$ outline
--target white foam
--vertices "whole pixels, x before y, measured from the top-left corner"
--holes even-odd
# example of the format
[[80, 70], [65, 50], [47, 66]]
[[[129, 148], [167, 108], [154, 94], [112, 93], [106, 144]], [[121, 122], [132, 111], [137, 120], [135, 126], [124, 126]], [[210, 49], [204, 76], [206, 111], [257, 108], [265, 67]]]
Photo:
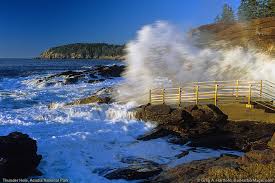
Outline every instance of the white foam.
[[275, 80], [275, 60], [269, 56], [252, 49], [246, 49], [239, 47], [223, 50], [219, 49], [201, 48], [194, 46], [194, 40], [169, 23], [160, 21], [154, 24], [144, 26], [137, 34], [136, 39], [128, 43], [126, 47], [126, 62], [128, 66], [124, 75], [125, 79], [125, 83], [119, 87], [118, 98], [122, 101], [134, 100], [142, 104], [147, 101], [149, 88], [163, 87], [180, 86], [187, 82], [214, 80], [233, 80], [237, 79], [264, 80]]

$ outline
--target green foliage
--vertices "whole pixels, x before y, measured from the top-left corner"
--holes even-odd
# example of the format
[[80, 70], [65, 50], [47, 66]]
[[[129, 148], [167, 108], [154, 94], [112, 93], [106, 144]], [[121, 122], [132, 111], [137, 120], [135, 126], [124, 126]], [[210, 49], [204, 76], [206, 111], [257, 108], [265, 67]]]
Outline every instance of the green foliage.
[[267, 16], [275, 16], [275, 0], [267, 0], [266, 6]]
[[259, 16], [260, 8], [259, 4], [257, 0], [241, 0], [241, 3], [238, 9], [238, 17], [240, 21], [245, 21], [250, 20], [254, 18], [258, 18]]
[[241, 3], [238, 9], [238, 19], [241, 21], [245, 21], [257, 18], [261, 18], [275, 16], [275, 0], [241, 0]]
[[[239, 22], [240, 21], [248, 21], [252, 19], [260, 18], [269, 17], [275, 16], [275, 0], [241, 0], [240, 5], [238, 8], [237, 14]], [[224, 4], [223, 9], [221, 15], [219, 15], [215, 18], [215, 22], [230, 23], [231, 23], [235, 21], [234, 11], [233, 10], [228, 4]]]
[[215, 20], [215, 22], [229, 23], [233, 23], [235, 20], [234, 12], [232, 8], [232, 6], [231, 8], [228, 4], [224, 4], [223, 9], [221, 15], [218, 15]]
[[[51, 48], [47, 51], [41, 54], [43, 58], [43, 56], [48, 54], [50, 56], [45, 56], [48, 57], [53, 58], [57, 57], [64, 58], [81, 58], [86, 59], [101, 58], [106, 57], [104, 58], [113, 57], [119, 57], [123, 56], [124, 52], [123, 54], [124, 45], [117, 45], [102, 43], [94, 43], [90, 44], [86, 43], [75, 43], [77, 44], [72, 44], [55, 47]], [[59, 55], [57, 56], [54, 55]]]

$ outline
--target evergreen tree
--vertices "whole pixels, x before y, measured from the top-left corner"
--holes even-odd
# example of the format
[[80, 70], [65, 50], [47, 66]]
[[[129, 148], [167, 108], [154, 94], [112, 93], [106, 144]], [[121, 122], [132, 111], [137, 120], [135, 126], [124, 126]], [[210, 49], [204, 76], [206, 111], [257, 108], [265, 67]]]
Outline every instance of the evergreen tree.
[[251, 20], [252, 19], [261, 17], [261, 8], [260, 4], [262, 4], [256, 0], [241, 0], [241, 3], [238, 9], [238, 19], [241, 21]]
[[233, 23], [235, 20], [234, 12], [232, 8], [232, 6], [231, 8], [228, 4], [224, 4], [223, 9], [221, 15], [218, 15], [215, 19], [216, 22], [229, 23]]
[[275, 0], [267, 0], [266, 7], [267, 17], [275, 16]]

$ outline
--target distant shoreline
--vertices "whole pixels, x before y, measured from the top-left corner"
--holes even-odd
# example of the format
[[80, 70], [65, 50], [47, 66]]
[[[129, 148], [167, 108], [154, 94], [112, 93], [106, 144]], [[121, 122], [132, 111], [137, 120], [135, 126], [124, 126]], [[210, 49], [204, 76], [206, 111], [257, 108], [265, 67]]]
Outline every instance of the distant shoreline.
[[[124, 58], [122, 59], [105, 58], [42, 58], [38, 57], [36, 58], [32, 58], [29, 60], [41, 60], [56, 61], [63, 61], [68, 60], [79, 61], [83, 60], [98, 61], [116, 61], [120, 62], [125, 60]], [[18, 58], [16, 59], [20, 59], [22, 58]], [[23, 57], [22, 59], [24, 59]]]
[[108, 60], [124, 60], [125, 55], [124, 52], [125, 45], [118, 45], [103, 43], [74, 43], [76, 44], [60, 45], [62, 46], [53, 47], [41, 53], [38, 59], [89, 59]]

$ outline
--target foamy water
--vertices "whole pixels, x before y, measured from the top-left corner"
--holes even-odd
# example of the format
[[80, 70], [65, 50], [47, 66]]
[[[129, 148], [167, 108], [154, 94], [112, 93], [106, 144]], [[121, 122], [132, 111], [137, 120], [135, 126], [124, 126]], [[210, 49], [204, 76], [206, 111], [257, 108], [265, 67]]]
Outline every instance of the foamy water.
[[127, 54], [126, 61], [129, 66], [124, 75], [125, 81], [123, 85], [119, 87], [119, 91], [118, 99], [125, 101], [131, 99], [141, 103], [146, 102], [147, 98], [143, 96], [147, 94], [150, 89], [160, 87], [182, 86], [186, 82], [222, 80], [266, 80], [275, 81], [275, 59], [253, 49], [246, 49], [239, 47], [231, 48], [226, 50], [222, 49], [200, 48], [196, 47], [194, 39], [184, 32], [181, 31], [174, 26], [166, 22], [160, 21], [153, 24], [142, 27], [138, 32], [136, 38], [128, 43], [126, 47]]
[[[169, 166], [174, 166], [180, 163], [187, 162], [198, 159], [204, 159], [210, 157], [215, 157], [225, 152], [239, 154], [238, 152], [234, 152], [221, 150], [199, 149], [183, 158], [178, 160], [175, 156], [190, 147], [171, 144], [164, 139], [157, 139], [149, 141], [137, 141], [136, 138], [153, 128], [153, 125], [139, 121], [133, 119], [133, 113], [130, 109], [136, 104], [130, 101], [122, 105], [118, 104], [88, 105], [64, 106], [65, 103], [81, 98], [86, 97], [103, 87], [116, 86], [120, 84], [124, 79], [123, 78], [109, 79], [103, 82], [92, 84], [81, 82], [77, 84], [67, 85], [58, 84], [50, 85], [37, 84], [37, 80], [41, 78], [61, 71], [42, 69], [37, 72], [26, 72], [29, 74], [2, 76], [0, 80], [0, 135], [6, 135], [11, 132], [18, 131], [29, 134], [33, 138], [37, 140], [38, 148], [38, 152], [43, 158], [38, 168], [42, 171], [43, 177], [52, 178], [67, 178], [73, 183], [104, 182], [128, 182], [123, 180], [111, 181], [103, 177], [103, 172], [110, 169], [127, 166], [127, 164], [120, 162], [121, 159], [127, 157], [136, 157], [148, 159]], [[50, 109], [49, 104], [55, 106]], [[15, 65], [13, 69], [19, 69]], [[77, 66], [76, 70], [82, 69]], [[66, 65], [62, 70], [66, 70]], [[86, 67], [92, 67], [87, 64]]]

